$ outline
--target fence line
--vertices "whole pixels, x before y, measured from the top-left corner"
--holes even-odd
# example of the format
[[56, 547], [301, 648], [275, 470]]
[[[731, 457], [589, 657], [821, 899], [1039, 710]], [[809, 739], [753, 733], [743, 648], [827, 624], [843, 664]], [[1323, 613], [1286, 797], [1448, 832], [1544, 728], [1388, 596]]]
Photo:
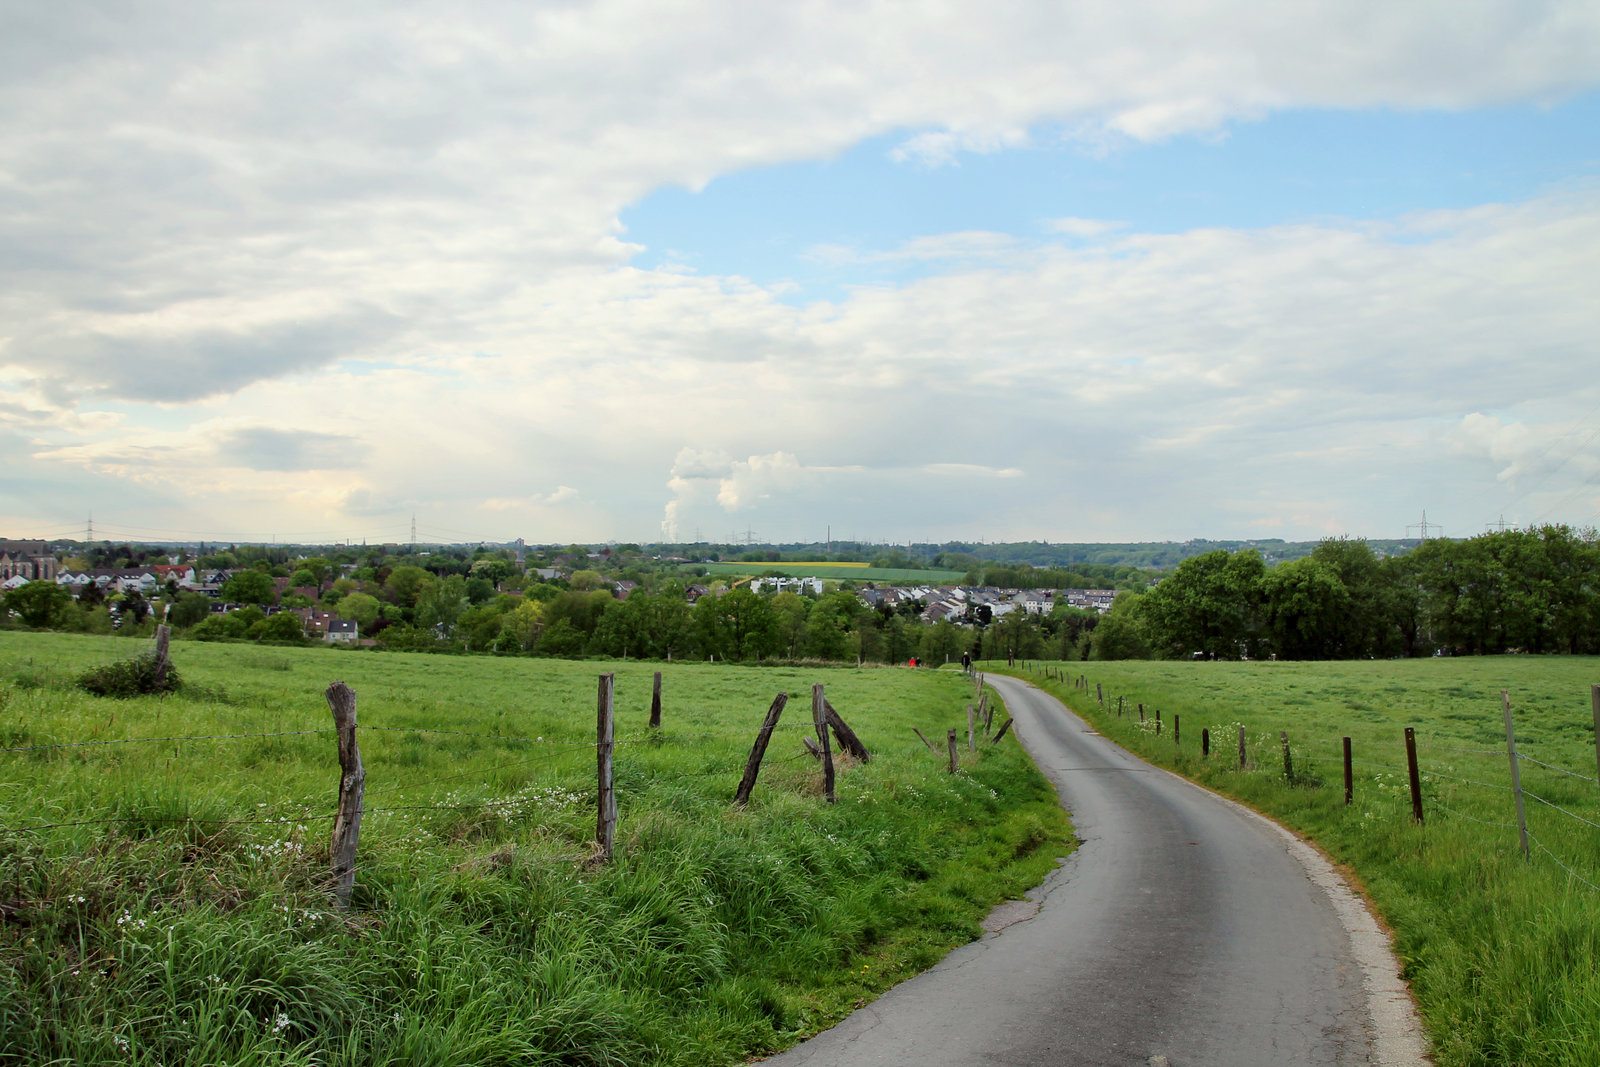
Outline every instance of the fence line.
[[[1439, 770], [1418, 768], [1424, 777], [1511, 793], [1518, 798], [1519, 823], [1502, 822], [1478, 818], [1444, 804], [1435, 788], [1427, 803], [1455, 817], [1493, 828], [1519, 830], [1570, 876], [1589, 888], [1600, 891], [1600, 886], [1579, 874], [1563, 862], [1546, 846], [1527, 831], [1521, 812], [1521, 796], [1527, 796], [1583, 825], [1600, 829], [1600, 823], [1578, 814], [1517, 784], [1509, 785], [1467, 778]], [[1406, 729], [1407, 743], [1422, 751], [1499, 758], [1510, 756], [1512, 763], [1511, 774], [1515, 779], [1518, 766], [1524, 762], [1587, 783], [1600, 783], [1599, 779], [1529, 756], [1512, 745], [1509, 696], [1502, 694], [1506, 709], [1508, 742], [1506, 749], [1480, 749], [1446, 745], [1417, 745], [1411, 740], [1412, 730]], [[1346, 768], [1346, 804], [1351, 803], [1349, 769], [1356, 767], [1399, 775], [1411, 775], [1411, 769], [1396, 766], [1322, 755], [1300, 755], [1303, 762], [1344, 764]], [[1088, 710], [1111, 715], [1105, 702], [1114, 696], [1120, 709], [1126, 697], [1114, 694], [1104, 695], [1104, 687], [1096, 683], [1097, 704], [1091, 704]], [[1347, 739], [1334, 740], [1308, 736], [1296, 742], [1297, 747], [1318, 749], [1330, 746], [1344, 747]], [[1591, 689], [1595, 712], [1597, 765], [1600, 765], [1600, 684]], [[1287, 735], [1280, 733], [1284, 747], [1283, 773], [1293, 776]], [[1245, 771], [1245, 735], [1247, 728], [1240, 724], [1239, 771]], [[1091, 683], [1083, 676], [1071, 680], [1073, 691], [1089, 693]], [[1258, 753], [1274, 740], [1269, 731], [1249, 746]], [[1413, 782], [1413, 808], [1417, 821], [1421, 819], [1418, 784]], [[1384, 746], [1395, 741], [1352, 740], [1354, 744]]]
[[198, 735], [155, 737], [143, 737], [44, 744], [0, 749], [0, 753], [13, 753], [57, 749], [112, 745], [118, 744], [237, 739], [249, 739], [336, 733], [336, 729], [316, 729], [310, 730], [218, 735]]
[[1572, 813], [1565, 808], [1546, 799], [1525, 788], [1521, 789], [1523, 794], [1580, 822], [1600, 830], [1600, 824]]
[[1532, 842], [1554, 862], [1573, 878], [1587, 886], [1593, 890], [1600, 891], [1600, 886], [1578, 874], [1564, 863], [1540, 841], [1530, 833], [1529, 837]]
[[[1578, 779], [1592, 783], [1597, 783], [1596, 778], [1581, 774], [1556, 765], [1550, 764], [1528, 755], [1519, 744], [1518, 751], [1518, 758]], [[1503, 752], [1495, 754], [1503, 756]]]

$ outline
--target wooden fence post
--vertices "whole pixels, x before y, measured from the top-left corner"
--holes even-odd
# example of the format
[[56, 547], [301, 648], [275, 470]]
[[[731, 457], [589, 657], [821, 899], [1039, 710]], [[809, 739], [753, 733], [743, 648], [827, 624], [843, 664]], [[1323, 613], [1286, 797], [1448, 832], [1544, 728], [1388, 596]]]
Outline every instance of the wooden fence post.
[[1100, 683], [1096, 683], [1096, 688], [1097, 700], [1102, 709], [1104, 706], [1104, 696], [1102, 687]]
[[[164, 623], [157, 626], [155, 637], [155, 681], [158, 687], [164, 688], [170, 665], [169, 656], [170, 628]], [[1600, 709], [1600, 697], [1597, 697], [1597, 709]], [[1600, 721], [1600, 710], [1597, 710], [1597, 721]]]
[[1123, 698], [1120, 694], [1117, 699], [1117, 716], [1122, 718], [1123, 710]]
[[1155, 725], [1155, 735], [1159, 737], [1160, 735], [1162, 726], [1161, 713], [1159, 709], [1155, 709], [1155, 715], [1154, 719]]
[[1210, 736], [1208, 728], [1202, 728], [1202, 754], [1203, 758], [1209, 758], [1210, 748]]
[[1521, 847], [1525, 860], [1530, 858], [1529, 840], [1528, 836], [1518, 757], [1516, 752], [1512, 712], [1508, 691], [1502, 691], [1502, 699], [1512, 783], [1515, 800], [1515, 807]]
[[1173, 721], [1173, 740], [1175, 745], [1180, 744], [1181, 730], [1181, 717], [1175, 713]]
[[1013, 720], [1008, 718], [997, 735], [995, 737], [992, 743], [997, 744], [1005, 735], [1012, 725]]
[[1292, 762], [1291, 751], [1286, 731], [1280, 731], [1284, 767], [1286, 778], [1291, 784], [1294, 782], [1294, 774]]
[[967, 717], [967, 729], [969, 744], [969, 751], [975, 752], [975, 733], [974, 710], [972, 705], [968, 704], [966, 709]]
[[819, 744], [822, 749], [822, 758], [824, 774], [824, 795], [827, 802], [832, 803], [836, 800], [834, 786], [835, 774], [829, 737], [823, 684], [814, 684], [812, 688], [813, 694], [813, 721]]
[[336, 905], [341, 908], [348, 907], [352, 895], [355, 875], [355, 860], [362, 817], [365, 775], [356, 737], [356, 694], [341, 681], [334, 681], [327, 689], [325, 694], [335, 721], [341, 775], [337, 812], [330, 841], [330, 855]]
[[[743, 807], [748, 801], [750, 794], [757, 779], [758, 772], [772, 733], [776, 726], [788, 699], [787, 692], [780, 692], [773, 701], [753, 744], [743, 775], [738, 785], [734, 802], [736, 806]], [[658, 684], [660, 676], [658, 672], [657, 676]]]
[[830, 703], [824, 699], [824, 713], [841, 750], [863, 763], [870, 762], [871, 755], [859, 738], [844, 721]]
[[1239, 767], [1241, 771], [1247, 768], [1246, 732], [1242, 724], [1238, 729], [1237, 743]]
[[947, 736], [949, 765], [949, 772], [953, 774], [958, 771], [958, 755], [957, 732], [956, 728], [949, 728]]
[[1342, 738], [1344, 783], [1344, 801], [1346, 805], [1352, 804], [1353, 794], [1353, 780], [1352, 739], [1347, 736]]
[[662, 674], [659, 670], [654, 675], [649, 726], [653, 730], [658, 730], [661, 726], [662, 705], [661, 701], [662, 683]]
[[1144, 703], [1140, 702], [1137, 707], [1138, 714], [1140, 723], [1141, 722], [1145, 721]]
[[613, 777], [614, 743], [614, 728], [613, 705], [615, 675], [611, 673], [599, 674], [597, 708], [597, 765], [598, 791], [596, 840], [600, 849], [598, 861], [608, 863], [612, 861], [617, 811]]
[[1419, 770], [1417, 761], [1414, 728], [1409, 727], [1405, 729], [1409, 783], [1413, 817], [1418, 824], [1424, 824]]
[[936, 755], [938, 754], [938, 750], [917, 728], [913, 727], [913, 731], [925, 745], [928, 749]]
[[1597, 776], [1597, 782], [1600, 782], [1600, 684], [1591, 685], [1591, 693], [1595, 731], [1595, 741]]

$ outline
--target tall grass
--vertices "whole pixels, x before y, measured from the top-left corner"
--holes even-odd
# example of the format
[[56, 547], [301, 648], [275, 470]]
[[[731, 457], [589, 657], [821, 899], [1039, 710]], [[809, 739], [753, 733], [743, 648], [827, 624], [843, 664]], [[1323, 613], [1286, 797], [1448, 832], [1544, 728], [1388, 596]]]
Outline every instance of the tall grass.
[[[0, 725], [8, 739], [0, 769], [0, 1063], [287, 1064], [732, 1064], [788, 1045], [973, 936], [987, 907], [1037, 883], [1069, 846], [1070, 831], [1049, 787], [1013, 744], [986, 749], [951, 777], [911, 734], [961, 723], [970, 691], [959, 676], [929, 671], [756, 669], [673, 664], [664, 670], [665, 726], [657, 736], [646, 728], [653, 665], [609, 665], [182, 645], [173, 650], [187, 687], [164, 698], [102, 701], [70, 686], [85, 666], [127, 656], [127, 641], [0, 632]], [[352, 908], [340, 913], [329, 905], [327, 838], [339, 775], [331, 733], [321, 691], [335, 677], [356, 689], [368, 791]], [[614, 864], [593, 866], [595, 673], [617, 670], [619, 830]], [[836, 805], [821, 800], [818, 766], [799, 748], [814, 680], [874, 751], [871, 763], [841, 765]], [[757, 724], [779, 688], [795, 694], [748, 808], [729, 803]], [[55, 748], [36, 747], [151, 737], [212, 738]]]
[[[1525, 861], [1518, 843], [1499, 691], [1511, 692], [1520, 748], [1569, 774], [1522, 762], [1525, 788], [1593, 823], [1600, 823], [1600, 786], [1597, 777], [1589, 684], [1600, 681], [1600, 659], [1505, 657], [1350, 663], [1053, 663], [1070, 681], [1045, 681], [1039, 673], [1016, 671], [1048, 689], [1113, 739], [1142, 755], [1268, 813], [1313, 840], [1355, 875], [1388, 925], [1442, 1065], [1559, 1065], [1600, 1063], [1600, 892], [1579, 880], [1600, 884], [1600, 830], [1529, 799], [1526, 809], [1536, 847]], [[1412, 821], [1403, 739], [1405, 726], [1416, 728], [1426, 824]], [[1344, 805], [1341, 737], [1352, 737], [1356, 775], [1354, 803]], [[1290, 736], [1296, 778], [1286, 778], [1279, 731]], [[1246, 727], [1249, 770], [1238, 770], [1237, 726]], [[1212, 757], [1200, 758], [1201, 728], [1212, 730]], [[1172, 742], [1173, 717], [1181, 717], [1181, 746]], [[1163, 713], [1163, 734], [1153, 733], [1156, 708]], [[1107, 696], [1104, 710], [1095, 699], [1097, 682]], [[1138, 724], [1138, 702], [1147, 704], [1147, 721]], [[1086, 675], [1087, 691], [1069, 682]]]

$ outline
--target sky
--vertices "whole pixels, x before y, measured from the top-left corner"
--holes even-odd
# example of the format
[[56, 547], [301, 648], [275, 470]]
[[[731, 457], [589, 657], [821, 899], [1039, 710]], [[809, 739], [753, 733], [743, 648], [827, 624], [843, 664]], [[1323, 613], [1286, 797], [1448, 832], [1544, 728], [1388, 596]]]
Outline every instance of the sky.
[[1097, 541], [1414, 536], [1422, 519], [1459, 538], [1502, 524], [1600, 524], [1600, 5], [1590, 0], [1395, 0], [1391, 3], [1126, 0], [749, 4], [716, 0], [204, 5], [148, 0], [52, 5], [0, 0], [0, 538], [95, 539], [336, 542], [436, 541]]

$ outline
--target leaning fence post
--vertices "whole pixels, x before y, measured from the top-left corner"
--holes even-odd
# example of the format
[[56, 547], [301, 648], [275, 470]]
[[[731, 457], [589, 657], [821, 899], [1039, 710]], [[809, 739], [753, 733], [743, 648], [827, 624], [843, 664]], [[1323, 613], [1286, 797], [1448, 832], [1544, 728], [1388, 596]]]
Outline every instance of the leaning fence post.
[[958, 753], [957, 732], [956, 728], [949, 728], [947, 735], [949, 766], [949, 772], [953, 774], [958, 771]]
[[931, 752], [937, 755], [938, 751], [927, 738], [923, 735], [919, 729], [912, 727], [913, 731]]
[[1246, 769], [1247, 763], [1246, 732], [1242, 724], [1238, 729], [1238, 734], [1237, 741], [1239, 768], [1241, 771]]
[[1420, 825], [1424, 823], [1419, 769], [1417, 760], [1414, 728], [1408, 727], [1404, 729], [1407, 753], [1408, 775], [1414, 820]]
[[1286, 778], [1291, 784], [1294, 782], [1294, 774], [1292, 762], [1291, 751], [1286, 731], [1280, 731], [1284, 767]]
[[654, 675], [649, 726], [653, 730], [658, 730], [661, 725], [662, 704], [661, 700], [662, 686], [662, 674], [659, 670]]
[[822, 758], [824, 774], [824, 798], [830, 803], [835, 801], [834, 781], [835, 775], [828, 729], [823, 684], [813, 684], [813, 717], [815, 730], [822, 750]]
[[1512, 711], [1508, 691], [1502, 691], [1502, 698], [1507, 741], [1507, 746], [1521, 847], [1525, 860], [1530, 858], [1529, 840], [1525, 815], [1523, 794], [1521, 785], [1519, 763], [1515, 745]]
[[840, 749], [863, 763], [870, 762], [871, 755], [859, 738], [837, 712], [830, 702], [824, 699], [824, 713], [835, 738], [838, 742]]
[[788, 699], [787, 692], [780, 692], [773, 701], [753, 744], [744, 772], [737, 789], [734, 804], [742, 808], [748, 801], [751, 792], [755, 784], [761, 763], [772, 733], [776, 726]]
[[1597, 776], [1597, 782], [1600, 782], [1600, 684], [1591, 685], [1591, 693], [1595, 731], [1595, 741]]
[[1346, 805], [1351, 804], [1353, 797], [1353, 779], [1352, 740], [1347, 736], [1342, 738], [1343, 756], [1344, 786], [1344, 801]]
[[615, 675], [611, 673], [599, 674], [597, 710], [597, 765], [598, 783], [597, 828], [596, 839], [600, 849], [598, 861], [608, 863], [612, 861], [617, 810], [613, 778], [614, 734], [613, 701]]
[[1010, 728], [1014, 720], [1009, 717], [1002, 726], [999, 732], [994, 738], [992, 743], [998, 744]]
[[347, 907], [352, 896], [355, 873], [355, 859], [361, 823], [365, 775], [356, 737], [356, 693], [341, 681], [334, 681], [325, 692], [335, 722], [341, 774], [338, 805], [330, 842], [330, 853], [335, 898], [338, 908]]

